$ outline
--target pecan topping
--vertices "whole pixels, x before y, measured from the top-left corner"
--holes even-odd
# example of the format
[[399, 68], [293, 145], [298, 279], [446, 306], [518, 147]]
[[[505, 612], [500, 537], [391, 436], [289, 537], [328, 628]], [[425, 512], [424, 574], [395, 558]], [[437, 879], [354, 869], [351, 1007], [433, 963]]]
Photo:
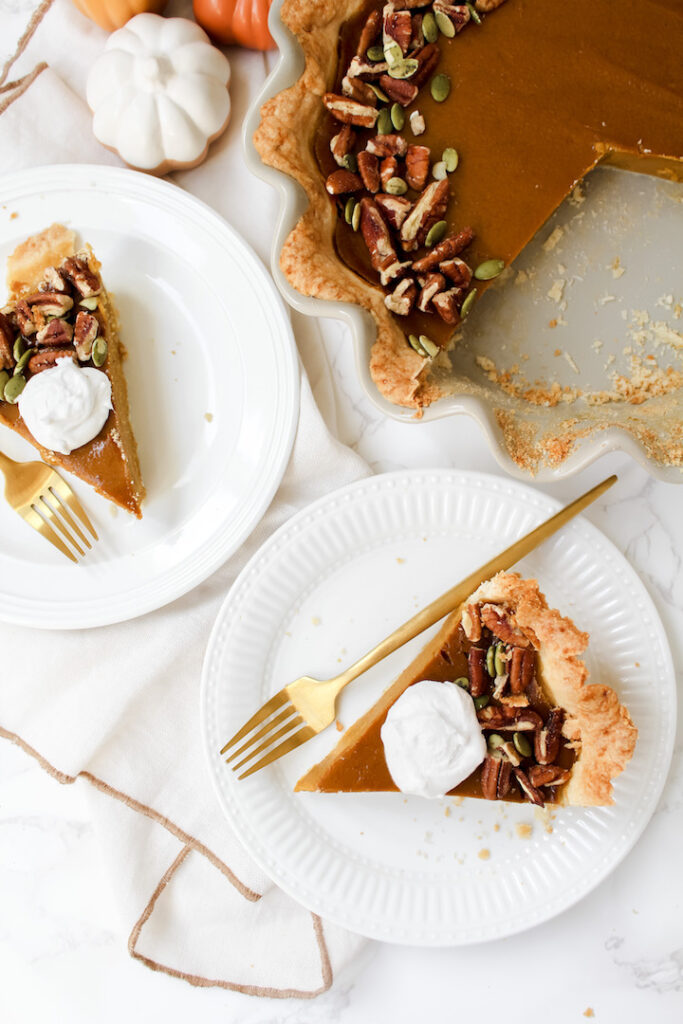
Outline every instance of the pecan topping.
[[564, 769], [557, 765], [532, 765], [528, 770], [528, 778], [532, 785], [536, 787], [545, 786], [558, 786], [567, 782], [571, 774], [570, 770]]
[[340, 122], [364, 128], [373, 128], [377, 119], [378, 111], [371, 106], [337, 94], [327, 93], [323, 96], [323, 102], [328, 111]]
[[554, 762], [559, 752], [562, 726], [564, 719], [564, 711], [560, 708], [553, 708], [550, 712], [546, 721], [535, 737], [535, 756], [540, 765], [547, 765]]
[[418, 110], [413, 110], [409, 116], [409, 122], [411, 130], [414, 136], [418, 136], [422, 134], [426, 131], [426, 126], [424, 118]]
[[90, 268], [86, 259], [79, 255], [66, 260], [60, 268], [61, 272], [74, 287], [81, 297], [90, 297], [100, 294], [101, 287], [98, 277]]
[[407, 142], [401, 135], [389, 133], [385, 135], [377, 135], [369, 139], [366, 145], [366, 150], [370, 153], [381, 158], [392, 156], [405, 156], [408, 146]]
[[61, 293], [50, 291], [36, 293], [26, 296], [25, 301], [30, 308], [32, 318], [35, 322], [36, 315], [41, 315], [42, 317], [53, 316], [59, 317], [67, 313], [73, 306], [73, 301], [70, 296]]
[[389, 156], [382, 160], [380, 167], [380, 177], [383, 187], [385, 187], [390, 179], [398, 175], [398, 162], [396, 158], [392, 156]]
[[465, 5], [453, 5], [448, 3], [443, 0], [435, 0], [433, 5], [434, 13], [440, 12], [448, 18], [453, 26], [456, 34], [462, 30], [469, 21], [471, 16], [469, 8]]
[[472, 271], [466, 262], [461, 259], [455, 257], [448, 260], [442, 260], [439, 266], [440, 271], [448, 277], [457, 287], [468, 288], [472, 279]]
[[20, 300], [17, 304], [14, 312], [18, 327], [22, 335], [28, 337], [36, 332], [37, 328], [30, 308], [28, 304], [25, 300]]
[[422, 287], [417, 304], [418, 309], [422, 312], [428, 312], [432, 300], [445, 286], [445, 279], [441, 274], [433, 273], [424, 278], [420, 282]]
[[437, 44], [428, 44], [415, 53], [414, 57], [418, 62], [418, 67], [411, 79], [412, 83], [419, 89], [429, 79], [439, 62], [440, 56], [440, 50]]
[[482, 13], [487, 13], [496, 9], [503, 4], [506, 0], [476, 0], [475, 5], [476, 10]]
[[535, 664], [535, 652], [531, 649], [524, 649], [516, 647], [512, 650], [510, 662], [510, 689], [512, 694], [523, 694], [529, 685], [533, 676]]
[[340, 169], [333, 172], [328, 176], [325, 186], [328, 193], [333, 196], [356, 192], [363, 190], [363, 183], [359, 175], [344, 169]]
[[14, 333], [8, 319], [4, 314], [0, 312], [0, 370], [7, 370], [12, 369], [15, 364], [13, 356]]
[[474, 240], [474, 233], [470, 227], [464, 229], [456, 235], [450, 236], [433, 248], [429, 254], [414, 263], [415, 272], [422, 273], [432, 269], [443, 261], [458, 255]]
[[380, 212], [374, 201], [368, 198], [363, 198], [360, 203], [361, 207], [361, 215], [360, 228], [363, 238], [368, 249], [373, 268], [380, 274], [381, 283], [385, 286], [392, 280], [405, 274], [410, 267], [410, 262], [400, 263], [394, 247], [388, 229]]
[[66, 320], [55, 318], [45, 326], [38, 330], [36, 337], [36, 344], [39, 346], [50, 347], [64, 345], [70, 345], [73, 337], [73, 327]]
[[425, 186], [429, 171], [431, 153], [429, 147], [413, 144], [408, 147], [406, 154], [406, 180], [409, 186], [418, 191], [422, 191]]
[[385, 43], [389, 38], [398, 43], [405, 55], [409, 48], [413, 33], [412, 20], [409, 10], [395, 10], [394, 5], [390, 3], [383, 8], [383, 36]]
[[98, 321], [96, 317], [84, 311], [79, 311], [76, 318], [73, 337], [77, 354], [80, 361], [85, 362], [91, 358], [93, 344], [98, 334], [99, 326]]
[[341, 129], [330, 141], [330, 148], [335, 161], [339, 166], [343, 166], [342, 162], [344, 157], [350, 153], [354, 146], [356, 137], [351, 125], [345, 124]]
[[69, 287], [67, 282], [59, 270], [54, 267], [47, 267], [44, 272], [43, 276], [43, 280], [39, 286], [39, 291], [67, 292]]
[[[350, 77], [347, 75], [342, 81], [342, 91], [345, 97], [348, 97], [352, 101], [364, 107], [373, 108], [377, 106], [377, 97], [368, 83], [357, 77]], [[358, 124], [363, 127], [372, 127], [371, 123], [362, 125], [357, 121], [353, 121], [349, 123]]]
[[486, 652], [483, 648], [477, 647], [471, 647], [468, 653], [468, 671], [470, 682], [470, 690], [472, 697], [482, 696], [488, 691], [489, 683], [489, 677], [485, 669], [486, 659]]
[[520, 768], [514, 768], [514, 773], [521, 790], [530, 802], [538, 806], [544, 806], [544, 800], [542, 795], [536, 787], [532, 784], [524, 771]]
[[434, 298], [433, 304], [436, 311], [444, 322], [451, 324], [455, 324], [459, 322], [460, 318], [459, 310], [465, 295], [465, 289], [459, 288], [453, 288], [442, 292]]
[[412, 81], [392, 78], [388, 75], [383, 74], [379, 80], [379, 85], [389, 98], [394, 101], [405, 107], [409, 106], [417, 96], [419, 89]]
[[359, 56], [354, 56], [347, 70], [344, 80], [358, 78], [370, 80], [376, 79], [388, 71], [388, 65], [385, 61], [371, 62]]
[[409, 49], [416, 50], [421, 48], [423, 44], [423, 40], [422, 25], [423, 17], [422, 13], [412, 14], [412, 32]]
[[477, 711], [477, 716], [482, 728], [487, 729], [523, 731], [533, 731], [543, 727], [542, 717], [531, 709], [520, 709], [513, 706], [496, 706], [490, 705]]
[[355, 56], [364, 57], [369, 46], [371, 45], [378, 34], [382, 23], [382, 19], [379, 10], [373, 9], [368, 16], [361, 32]]
[[529, 648], [531, 643], [518, 627], [511, 621], [512, 616], [506, 613], [504, 608], [490, 604], [486, 604], [481, 607], [482, 622], [494, 635], [504, 642], [518, 647]]
[[380, 189], [379, 161], [378, 157], [366, 151], [358, 153], [357, 157], [358, 169], [364, 185], [367, 190], [372, 193], [377, 193]]
[[70, 357], [75, 361], [75, 350], [62, 347], [60, 348], [48, 348], [42, 349], [31, 357], [28, 361], [28, 369], [31, 374], [36, 374], [53, 367], [59, 359]]
[[415, 304], [417, 293], [417, 286], [412, 278], [404, 278], [396, 287], [393, 292], [385, 296], [385, 304], [390, 311], [400, 316], [405, 316], [409, 315]]
[[393, 7], [397, 10], [410, 10], [427, 6], [426, 0], [393, 0]]
[[463, 609], [461, 622], [467, 639], [474, 643], [480, 640], [482, 628], [478, 605], [468, 605]]
[[[375, 197], [375, 201], [379, 207], [386, 221], [394, 230], [399, 231], [402, 224], [410, 211], [412, 204], [403, 197], [380, 194]], [[395, 171], [392, 171], [387, 180], [394, 176]], [[394, 158], [388, 158], [390, 161]]]
[[482, 793], [485, 798], [491, 800], [502, 799], [509, 793], [511, 773], [511, 764], [502, 758], [487, 754], [481, 771], [481, 783]]
[[432, 224], [441, 219], [446, 210], [448, 200], [449, 188], [447, 180], [431, 183], [420, 196], [411, 213], [404, 223], [401, 229], [401, 243], [406, 251], [414, 250], [422, 243]]

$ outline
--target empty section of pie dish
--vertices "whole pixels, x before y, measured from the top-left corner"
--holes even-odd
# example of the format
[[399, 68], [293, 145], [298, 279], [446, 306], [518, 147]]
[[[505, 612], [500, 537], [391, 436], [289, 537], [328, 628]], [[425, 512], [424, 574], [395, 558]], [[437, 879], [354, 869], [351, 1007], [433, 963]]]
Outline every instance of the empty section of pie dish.
[[[341, 319], [351, 330], [358, 374], [367, 395], [385, 415], [407, 422], [427, 421], [466, 412], [481, 426], [500, 465], [514, 476], [547, 480], [572, 475], [607, 451], [624, 450], [661, 480], [680, 482], [683, 459], [683, 297], [675, 264], [683, 228], [683, 188], [680, 183], [605, 166], [597, 168], [576, 188], [482, 299], [468, 319], [440, 381], [444, 396], [419, 412], [393, 404], [381, 394], [370, 374], [370, 353], [376, 338], [375, 321], [362, 307], [304, 296], [291, 285], [280, 266], [280, 255], [287, 238], [309, 205], [306, 193], [294, 178], [263, 163], [253, 144], [262, 105], [298, 80], [305, 66], [302, 48], [280, 18], [282, 0], [275, 0], [270, 15], [271, 31], [281, 51], [278, 63], [245, 121], [245, 149], [250, 169], [280, 192], [280, 208], [273, 239], [272, 271], [279, 289], [291, 305], [306, 314]], [[453, 185], [457, 199], [457, 170]]]

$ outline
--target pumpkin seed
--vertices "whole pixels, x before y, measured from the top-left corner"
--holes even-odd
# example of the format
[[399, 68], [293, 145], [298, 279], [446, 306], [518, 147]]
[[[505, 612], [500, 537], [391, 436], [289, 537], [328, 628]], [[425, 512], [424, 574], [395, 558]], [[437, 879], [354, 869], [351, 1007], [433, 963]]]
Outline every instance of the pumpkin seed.
[[448, 38], [453, 38], [455, 35], [455, 26], [449, 17], [443, 11], [435, 11], [435, 18], [436, 24], [442, 35]]
[[366, 55], [369, 61], [374, 62], [379, 62], [384, 60], [385, 56], [385, 51], [383, 45], [374, 45], [367, 48]]
[[342, 158], [342, 167], [351, 172], [356, 173], [358, 169], [357, 160], [355, 154], [349, 153]]
[[476, 24], [480, 25], [482, 24], [482, 20], [479, 14], [474, 6], [471, 2], [467, 2], [466, 5], [468, 7], [472, 19]]
[[472, 289], [465, 298], [460, 311], [461, 318], [466, 318], [471, 310], [476, 300], [477, 293], [476, 289]]
[[391, 109], [390, 113], [392, 124], [396, 131], [400, 131], [403, 129], [405, 122], [405, 114], [402, 106], [398, 103], [394, 103]]
[[105, 363], [108, 353], [108, 346], [106, 341], [102, 337], [98, 337], [93, 344], [92, 353], [92, 360], [94, 365], [99, 368]]
[[394, 65], [403, 62], [403, 52], [401, 47], [394, 39], [388, 39], [383, 46], [383, 56], [390, 68]]
[[496, 677], [502, 676], [506, 673], [507, 663], [503, 656], [504, 648], [504, 644], [498, 644], [495, 649], [494, 662]]
[[358, 231], [360, 225], [361, 213], [362, 212], [360, 203], [357, 203], [353, 210], [351, 225], [354, 232]]
[[445, 163], [442, 161], [438, 161], [433, 165], [432, 170], [432, 175], [434, 179], [438, 181], [443, 180], [447, 177], [447, 172]]
[[393, 126], [389, 109], [387, 108], [382, 108], [379, 113], [376, 125], [378, 134], [390, 134], [393, 130]]
[[344, 218], [346, 223], [350, 225], [352, 221], [352, 216], [356, 205], [358, 201], [353, 197], [349, 197], [345, 203], [344, 212]]
[[367, 83], [371, 89], [377, 97], [381, 102], [388, 102], [389, 97], [386, 94], [381, 88], [373, 83]]
[[0, 400], [3, 400], [4, 396], [4, 389], [10, 378], [8, 373], [5, 369], [0, 372]]
[[15, 404], [23, 391], [26, 384], [25, 378], [21, 375], [17, 375], [10, 379], [5, 386], [4, 391], [4, 400], [11, 404]]
[[411, 333], [408, 337], [408, 341], [410, 345], [421, 357], [426, 358], [426, 352], [422, 347], [417, 336]]
[[488, 649], [486, 659], [486, 668], [489, 676], [493, 678], [495, 675], [495, 667], [494, 663], [495, 653], [495, 648], [492, 644]]
[[489, 704], [490, 698], [488, 695], [482, 695], [472, 699], [476, 710], [479, 710], [485, 707]]
[[469, 679], [465, 676], [461, 676], [454, 680], [455, 684], [468, 691], [470, 687]]
[[420, 335], [418, 340], [428, 355], [433, 358], [439, 353], [440, 349], [438, 345], [425, 335]]
[[436, 102], [444, 102], [447, 98], [450, 92], [451, 86], [451, 81], [448, 75], [441, 73], [433, 77], [430, 84], [430, 91], [433, 98]]
[[426, 43], [435, 43], [439, 36], [439, 32], [434, 14], [431, 11], [424, 15], [421, 28], [424, 39]]
[[513, 744], [520, 755], [524, 757], [528, 757], [532, 755], [532, 748], [530, 742], [524, 734], [516, 731], [513, 735]]
[[419, 64], [417, 60], [412, 58], [406, 58], [406, 59], [389, 66], [388, 71], [389, 76], [395, 79], [408, 79], [417, 72]]
[[505, 266], [504, 261], [499, 259], [489, 259], [480, 264], [474, 271], [475, 279], [484, 281], [493, 279], [501, 274]]
[[429, 248], [438, 243], [444, 238], [447, 230], [447, 223], [444, 219], [432, 225], [425, 239], [425, 245]]
[[497, 733], [491, 733], [487, 738], [487, 745], [490, 751], [496, 750], [500, 748], [504, 745], [505, 741], [501, 735]]
[[18, 360], [13, 371], [15, 376], [20, 375], [23, 371], [32, 355], [36, 352], [36, 348], [28, 348], [21, 356]]
[[20, 334], [15, 340], [13, 348], [13, 354], [15, 361], [19, 359], [23, 354], [25, 350], [25, 345], [24, 340]]
[[445, 165], [447, 173], [451, 173], [455, 171], [459, 162], [459, 156], [457, 150], [449, 147], [444, 150], [442, 156], [442, 161]]
[[99, 302], [99, 298], [95, 296], [83, 298], [79, 302], [79, 306], [84, 308], [92, 312], [93, 311], [98, 308]]
[[395, 175], [387, 181], [384, 187], [385, 192], [391, 195], [399, 196], [404, 195], [407, 191], [408, 186], [404, 179]]

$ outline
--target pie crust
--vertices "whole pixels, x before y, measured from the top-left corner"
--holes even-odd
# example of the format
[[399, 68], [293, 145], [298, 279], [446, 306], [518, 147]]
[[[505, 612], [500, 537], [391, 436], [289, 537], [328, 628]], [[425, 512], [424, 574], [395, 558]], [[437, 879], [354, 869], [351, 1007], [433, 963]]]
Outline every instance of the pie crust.
[[[514, 573], [502, 573], [480, 586], [461, 608], [448, 617], [436, 635], [365, 715], [348, 728], [333, 750], [296, 783], [296, 791], [344, 791], [333, 780], [336, 772], [344, 762], [352, 764], [355, 758], [370, 763], [379, 755], [375, 748], [369, 755], [368, 744], [380, 742], [378, 729], [389, 708], [410, 685], [419, 679], [458, 629], [473, 605], [490, 604], [503, 607], [510, 619], [532, 644], [536, 652], [538, 682], [550, 702], [566, 712], [561, 735], [574, 747], [575, 755], [569, 780], [555, 793], [555, 804], [601, 807], [613, 803], [612, 782], [625, 768], [634, 751], [637, 733], [627, 710], [610, 687], [600, 683], [587, 683], [587, 669], [580, 657], [588, 645], [588, 635], [577, 628], [571, 620], [549, 607], [535, 580], [527, 580]], [[382, 784], [378, 789], [391, 788]]]

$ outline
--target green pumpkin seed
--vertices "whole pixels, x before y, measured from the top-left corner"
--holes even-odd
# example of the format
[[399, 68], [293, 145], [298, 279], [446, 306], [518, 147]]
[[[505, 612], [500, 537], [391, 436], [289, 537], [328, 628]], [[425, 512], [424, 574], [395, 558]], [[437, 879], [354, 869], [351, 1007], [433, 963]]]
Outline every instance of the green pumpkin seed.
[[21, 375], [17, 375], [10, 379], [5, 386], [4, 391], [4, 400], [11, 404], [15, 404], [26, 386], [26, 379]]
[[344, 218], [346, 223], [350, 225], [352, 220], [352, 216], [355, 208], [358, 202], [354, 197], [349, 197], [346, 202], [344, 208]]
[[99, 368], [105, 363], [108, 353], [108, 346], [106, 341], [102, 337], [98, 337], [93, 344], [92, 353], [92, 360], [95, 366]]
[[390, 68], [395, 65], [403, 62], [403, 52], [401, 46], [394, 40], [391, 39], [386, 41], [383, 46], [383, 56]]
[[433, 98], [436, 102], [443, 102], [449, 97], [451, 86], [451, 81], [448, 75], [441, 73], [433, 77], [430, 84], [430, 91]]
[[79, 302], [79, 306], [84, 308], [92, 312], [98, 308], [99, 302], [99, 298], [95, 296], [83, 298]]
[[378, 86], [373, 83], [367, 83], [371, 89], [377, 97], [381, 102], [388, 102], [389, 98], [383, 90]]
[[454, 682], [457, 685], [466, 690], [469, 690], [470, 686], [469, 680], [466, 676], [462, 676], [455, 679]]
[[378, 134], [390, 134], [393, 130], [393, 126], [389, 109], [387, 107], [380, 110], [377, 121], [376, 126]]
[[503, 746], [505, 742], [504, 738], [499, 734], [495, 733], [491, 733], [487, 738], [487, 744], [488, 748], [492, 751], [497, 750]]
[[382, 62], [385, 58], [385, 51], [383, 45], [374, 45], [367, 48], [366, 55], [369, 61], [374, 62]]
[[426, 43], [434, 43], [437, 41], [439, 34], [439, 30], [437, 26], [437, 22], [434, 15], [431, 11], [425, 14], [422, 21], [422, 33]]
[[427, 356], [426, 352], [422, 347], [417, 336], [411, 333], [408, 337], [408, 341], [410, 345], [421, 357], [426, 358]]
[[448, 38], [453, 38], [456, 34], [454, 25], [450, 18], [442, 11], [435, 11], [435, 21], [441, 34]]
[[486, 668], [489, 676], [493, 678], [495, 675], [495, 666], [494, 662], [495, 654], [495, 648], [492, 644], [488, 649], [486, 659]]
[[13, 371], [15, 376], [21, 374], [25, 368], [30, 358], [35, 354], [36, 350], [35, 348], [28, 348], [18, 360]]
[[351, 221], [351, 225], [354, 232], [358, 231], [360, 225], [361, 213], [362, 211], [360, 203], [357, 203], [354, 208]]
[[417, 60], [412, 58], [408, 58], [388, 67], [388, 72], [389, 76], [395, 79], [408, 79], [417, 72], [419, 64]]
[[485, 707], [489, 704], [490, 698], [488, 695], [482, 695], [472, 699], [476, 710], [479, 710]]
[[358, 168], [356, 155], [349, 153], [342, 158], [341, 165], [343, 168], [351, 172], [357, 173]]
[[442, 161], [437, 161], [432, 167], [432, 176], [435, 180], [439, 181], [444, 180], [447, 176], [446, 164]]
[[460, 311], [461, 318], [466, 318], [471, 310], [476, 300], [477, 293], [476, 289], [472, 289], [465, 298]]
[[23, 354], [25, 350], [25, 345], [24, 340], [20, 334], [15, 340], [13, 348], [13, 354], [15, 361], [19, 359]]
[[406, 193], [408, 187], [406, 181], [400, 177], [396, 176], [388, 180], [384, 187], [385, 192], [391, 195], [400, 196]]
[[418, 340], [428, 355], [432, 358], [439, 354], [440, 349], [438, 345], [425, 335], [420, 335]]
[[474, 271], [475, 279], [484, 281], [493, 279], [500, 275], [505, 266], [504, 261], [499, 259], [490, 259], [480, 264]]
[[4, 400], [4, 389], [10, 378], [9, 374], [5, 369], [0, 372], [0, 400]]
[[507, 669], [507, 663], [503, 656], [504, 648], [504, 644], [498, 644], [495, 649], [494, 662], [496, 677], [504, 675]]
[[453, 148], [449, 148], [444, 149], [442, 156], [442, 161], [445, 165], [447, 173], [451, 173], [455, 171], [459, 162], [459, 156], [457, 151]]
[[513, 735], [513, 744], [520, 755], [524, 757], [528, 757], [532, 755], [532, 748], [530, 743], [526, 736], [522, 733], [516, 732]]
[[466, 5], [469, 9], [472, 20], [477, 24], [480, 25], [482, 24], [482, 20], [479, 14], [473, 4], [467, 1]]
[[395, 130], [400, 132], [403, 128], [405, 123], [405, 114], [402, 106], [398, 103], [394, 103], [391, 109], [390, 114], [392, 123]]
[[442, 220], [434, 224], [430, 229], [426, 237], [425, 242], [426, 247], [430, 248], [441, 241], [445, 236], [448, 226], [446, 221]]

